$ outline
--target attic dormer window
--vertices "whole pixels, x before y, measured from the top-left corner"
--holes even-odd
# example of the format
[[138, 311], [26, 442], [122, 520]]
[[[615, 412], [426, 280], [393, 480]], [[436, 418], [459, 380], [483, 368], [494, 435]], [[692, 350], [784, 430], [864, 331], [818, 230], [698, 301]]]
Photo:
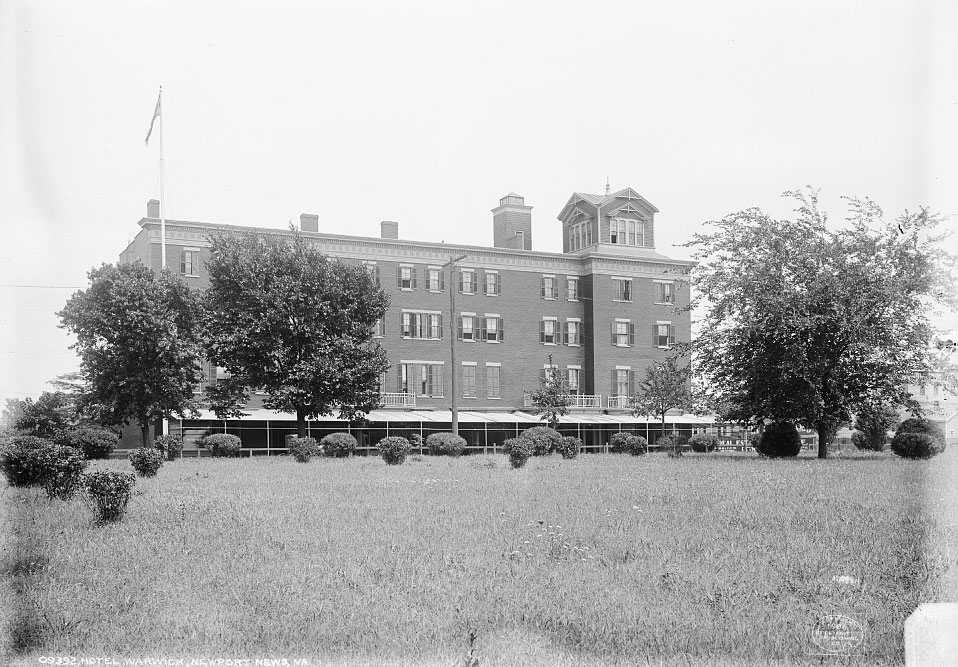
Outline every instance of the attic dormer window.
[[645, 226], [643, 221], [630, 219], [614, 218], [610, 222], [610, 244], [637, 246], [645, 246]]

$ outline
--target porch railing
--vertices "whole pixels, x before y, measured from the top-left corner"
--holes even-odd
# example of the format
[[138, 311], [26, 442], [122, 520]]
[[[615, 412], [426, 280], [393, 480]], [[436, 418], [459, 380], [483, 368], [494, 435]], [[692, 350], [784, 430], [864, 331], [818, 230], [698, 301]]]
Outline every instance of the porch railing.
[[381, 392], [380, 399], [381, 406], [385, 408], [394, 407], [416, 407], [416, 399], [415, 395], [406, 393], [389, 393]]

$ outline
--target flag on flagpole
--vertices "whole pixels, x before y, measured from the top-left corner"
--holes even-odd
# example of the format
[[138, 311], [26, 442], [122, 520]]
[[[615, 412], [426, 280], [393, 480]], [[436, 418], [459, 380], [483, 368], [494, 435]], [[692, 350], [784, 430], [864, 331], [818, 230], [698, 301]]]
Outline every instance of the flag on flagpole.
[[161, 110], [162, 90], [158, 97], [158, 98], [155, 110], [153, 116], [151, 120], [151, 124], [147, 136], [146, 134], [145, 144], [148, 145], [149, 140], [152, 133], [155, 121], [161, 114]]

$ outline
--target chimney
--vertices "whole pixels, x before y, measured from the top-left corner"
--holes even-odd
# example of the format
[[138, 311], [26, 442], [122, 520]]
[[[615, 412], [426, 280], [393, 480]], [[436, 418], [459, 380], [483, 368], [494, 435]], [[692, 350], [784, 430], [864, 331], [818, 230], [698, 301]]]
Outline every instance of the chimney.
[[318, 233], [318, 214], [310, 214], [304, 213], [300, 215], [300, 230], [304, 232], [311, 232]]
[[500, 205], [492, 210], [493, 215], [494, 247], [532, 250], [531, 211], [533, 207], [525, 205], [523, 197], [513, 192], [500, 199]]
[[398, 221], [381, 221], [381, 238], [386, 239], [398, 239]]
[[160, 218], [160, 201], [156, 199], [150, 199], [147, 203], [147, 218], [158, 219]]

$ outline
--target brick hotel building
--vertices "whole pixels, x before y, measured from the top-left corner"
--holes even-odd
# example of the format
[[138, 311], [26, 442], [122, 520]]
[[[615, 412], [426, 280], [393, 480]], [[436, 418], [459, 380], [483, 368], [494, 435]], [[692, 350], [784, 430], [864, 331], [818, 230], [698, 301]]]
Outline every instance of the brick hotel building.
[[[588, 447], [602, 447], [613, 430], [628, 430], [655, 437], [657, 421], [631, 417], [627, 403], [649, 362], [667, 357], [671, 343], [690, 340], [689, 277], [692, 262], [672, 259], [655, 252], [655, 207], [631, 188], [601, 195], [574, 193], [559, 214], [563, 253], [533, 251], [532, 209], [519, 194], [509, 193], [492, 211], [493, 247], [401, 240], [397, 222], [382, 221], [380, 238], [345, 235], [322, 229], [317, 214], [302, 214], [299, 229], [325, 254], [366, 265], [390, 297], [390, 307], [374, 332], [390, 358], [390, 370], [381, 378], [382, 408], [369, 415], [370, 424], [357, 429], [331, 417], [309, 423], [312, 436], [349, 428], [364, 446], [373, 446], [382, 435], [450, 430], [451, 373], [456, 373], [460, 430], [472, 448], [491, 448], [540, 420], [530, 413], [528, 392], [537, 387], [550, 354], [574, 393], [574, 408], [559, 429], [582, 437]], [[170, 420], [163, 428], [183, 434], [188, 450], [202, 434], [216, 430], [238, 433], [251, 453], [283, 448], [285, 436], [295, 431], [294, 416], [262, 409], [262, 397], [253, 396], [246, 418], [224, 421], [205, 411], [199, 420]], [[190, 221], [166, 220], [166, 265], [195, 289], [207, 287], [208, 234], [239, 229], [286, 237], [291, 232]], [[137, 235], [120, 256], [120, 262], [141, 261], [159, 271], [161, 264], [159, 202], [151, 199]], [[705, 423], [687, 415], [673, 418], [687, 432]], [[451, 369], [450, 336], [455, 336], [456, 367]], [[441, 266], [462, 254], [452, 274]], [[450, 317], [449, 289], [455, 290], [455, 313]], [[208, 368], [208, 382], [216, 382], [217, 368]]]

